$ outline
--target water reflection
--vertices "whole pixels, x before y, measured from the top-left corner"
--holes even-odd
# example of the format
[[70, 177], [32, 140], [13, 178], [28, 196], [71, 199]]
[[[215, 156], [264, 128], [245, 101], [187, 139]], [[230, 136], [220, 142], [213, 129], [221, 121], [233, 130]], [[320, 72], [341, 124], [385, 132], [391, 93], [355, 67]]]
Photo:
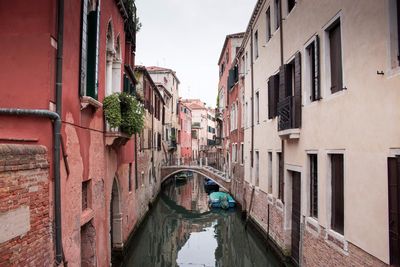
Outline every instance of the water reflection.
[[238, 213], [234, 211], [209, 210], [207, 203], [208, 198], [203, 186], [203, 177], [195, 175], [182, 185], [171, 184], [163, 191], [160, 198], [129, 247], [123, 266], [227, 266], [280, 266], [278, 259], [258, 240], [251, 231], [245, 229]]

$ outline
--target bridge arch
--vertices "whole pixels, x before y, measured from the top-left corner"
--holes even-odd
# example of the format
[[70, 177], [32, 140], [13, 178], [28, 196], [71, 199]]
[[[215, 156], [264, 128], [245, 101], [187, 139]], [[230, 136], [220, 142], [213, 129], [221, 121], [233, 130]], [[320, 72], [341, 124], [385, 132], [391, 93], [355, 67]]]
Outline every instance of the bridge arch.
[[163, 183], [167, 181], [175, 175], [181, 172], [190, 171], [199, 174], [208, 178], [214, 181], [221, 187], [228, 191], [230, 190], [230, 181], [225, 179], [219, 175], [203, 167], [195, 166], [166, 166], [161, 168], [161, 182]]

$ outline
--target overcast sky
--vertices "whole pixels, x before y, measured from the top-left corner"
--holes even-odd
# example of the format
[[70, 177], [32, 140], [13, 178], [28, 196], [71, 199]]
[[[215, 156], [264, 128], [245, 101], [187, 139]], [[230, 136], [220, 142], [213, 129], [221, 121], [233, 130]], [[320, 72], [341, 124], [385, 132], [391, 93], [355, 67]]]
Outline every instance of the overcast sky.
[[209, 105], [214, 107], [216, 103], [218, 80], [218, 60], [226, 35], [239, 32], [245, 31], [256, 0], [136, 0], [139, 18], [142, 23], [142, 27], [137, 36], [137, 45], [136, 64], [148, 66], [152, 65], [170, 68], [176, 71], [181, 82], [180, 87], [180, 95], [185, 98], [200, 98]]

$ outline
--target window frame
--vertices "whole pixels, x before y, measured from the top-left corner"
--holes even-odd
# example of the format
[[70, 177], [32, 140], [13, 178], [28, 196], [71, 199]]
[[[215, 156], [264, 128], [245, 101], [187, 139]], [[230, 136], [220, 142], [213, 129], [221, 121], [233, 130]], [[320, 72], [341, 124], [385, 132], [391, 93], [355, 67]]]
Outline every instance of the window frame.
[[[320, 46], [321, 58], [323, 57], [325, 59], [320, 63], [324, 62], [324, 69], [325, 75], [324, 82], [325, 88], [322, 94], [322, 89], [320, 94], [326, 97], [324, 98], [328, 98], [331, 96], [340, 95], [347, 91], [343, 89], [348, 89], [345, 87], [346, 81], [346, 76], [344, 71], [344, 64], [345, 62], [343, 57], [345, 49], [345, 45], [343, 42], [343, 29], [344, 31], [342, 15], [341, 10], [331, 19], [326, 24], [323, 28], [323, 50]], [[342, 90], [340, 90], [334, 93], [331, 92], [332, 81], [331, 80], [331, 68], [330, 45], [330, 41], [329, 32], [335, 25], [339, 24], [340, 28], [341, 52], [342, 75]]]

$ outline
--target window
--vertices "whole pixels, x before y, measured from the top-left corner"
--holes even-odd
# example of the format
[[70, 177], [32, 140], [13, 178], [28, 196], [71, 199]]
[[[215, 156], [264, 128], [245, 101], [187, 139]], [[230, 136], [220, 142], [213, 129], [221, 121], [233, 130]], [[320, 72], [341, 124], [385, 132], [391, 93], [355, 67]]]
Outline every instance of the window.
[[342, 58], [341, 37], [341, 33], [340, 20], [336, 20], [327, 30], [329, 41], [330, 74], [331, 82], [330, 89], [331, 87], [331, 93], [335, 93], [339, 91], [343, 90], [342, 69]]
[[87, 180], [82, 182], [82, 211], [87, 210], [85, 209], [91, 208], [90, 197], [90, 180]]
[[248, 57], [248, 53], [246, 50], [245, 57], [245, 62], [246, 60], [245, 67], [245, 72], [247, 75], [249, 67], [249, 65], [248, 67], [249, 63]]
[[310, 99], [311, 102], [316, 101], [321, 99], [320, 88], [320, 72], [319, 49], [319, 39], [317, 35], [314, 41], [306, 47], [306, 53], [305, 57], [306, 57], [307, 78], [306, 83], [308, 84]]
[[244, 126], [244, 121], [245, 107], [245, 103], [244, 96], [242, 96], [242, 101], [241, 105], [242, 103], [241, 116], [241, 128], [245, 127]]
[[279, 99], [279, 74], [278, 74], [271, 76], [268, 80], [268, 118], [271, 119], [277, 116], [277, 107]]
[[281, 152], [278, 152], [277, 155], [278, 163], [277, 161], [278, 173], [278, 200], [279, 198], [282, 202], [283, 204], [284, 200], [284, 184], [283, 169], [283, 165], [282, 156]]
[[268, 152], [268, 193], [272, 194], [272, 152]]
[[340, 234], [344, 234], [344, 169], [343, 154], [330, 154], [331, 164], [331, 223], [331, 228]]
[[237, 144], [232, 144], [232, 162], [237, 162], [237, 158], [236, 157], [237, 153], [236, 149], [237, 151]]
[[275, 18], [275, 30], [277, 30], [280, 26], [281, 15], [280, 14], [280, 9], [281, 1], [279, 0], [274, 0], [274, 4]]
[[289, 0], [287, 1], [288, 13], [290, 13], [294, 7], [296, 3], [296, 1], [294, 0]]
[[257, 151], [255, 152], [256, 162], [256, 166], [255, 181], [255, 185], [258, 186], [259, 186], [259, 151]]
[[255, 59], [257, 59], [259, 55], [258, 52], [258, 31], [256, 31], [254, 35], [254, 49]]
[[390, 0], [389, 3], [389, 15], [390, 23], [389, 27], [390, 33], [390, 62], [391, 68], [396, 68], [400, 66], [400, 0]]
[[241, 163], [243, 166], [244, 162], [244, 145], [245, 144], [241, 143], [241, 149], [240, 147], [241, 153]]
[[128, 186], [129, 192], [132, 191], [132, 163], [129, 163], [128, 174]]
[[246, 112], [245, 119], [245, 126], [246, 128], [249, 127], [248, 122], [248, 117], [249, 111], [248, 104], [246, 101], [245, 106], [246, 106], [245, 111]]
[[266, 12], [266, 41], [268, 42], [270, 40], [271, 36], [271, 22], [270, 9], [269, 6]]
[[256, 110], [256, 120], [258, 125], [259, 123], [259, 92], [256, 92], [256, 104], [255, 102], [256, 108], [255, 106]]
[[80, 75], [80, 96], [89, 96], [95, 99], [98, 99], [98, 66], [99, 44], [99, 26], [100, 12], [98, 4], [94, 9], [93, 5], [89, 5], [89, 0], [82, 1], [81, 41]]
[[310, 216], [316, 218], [318, 218], [318, 167], [317, 154], [309, 154], [309, 164], [310, 184], [309, 182], [310, 188]]

